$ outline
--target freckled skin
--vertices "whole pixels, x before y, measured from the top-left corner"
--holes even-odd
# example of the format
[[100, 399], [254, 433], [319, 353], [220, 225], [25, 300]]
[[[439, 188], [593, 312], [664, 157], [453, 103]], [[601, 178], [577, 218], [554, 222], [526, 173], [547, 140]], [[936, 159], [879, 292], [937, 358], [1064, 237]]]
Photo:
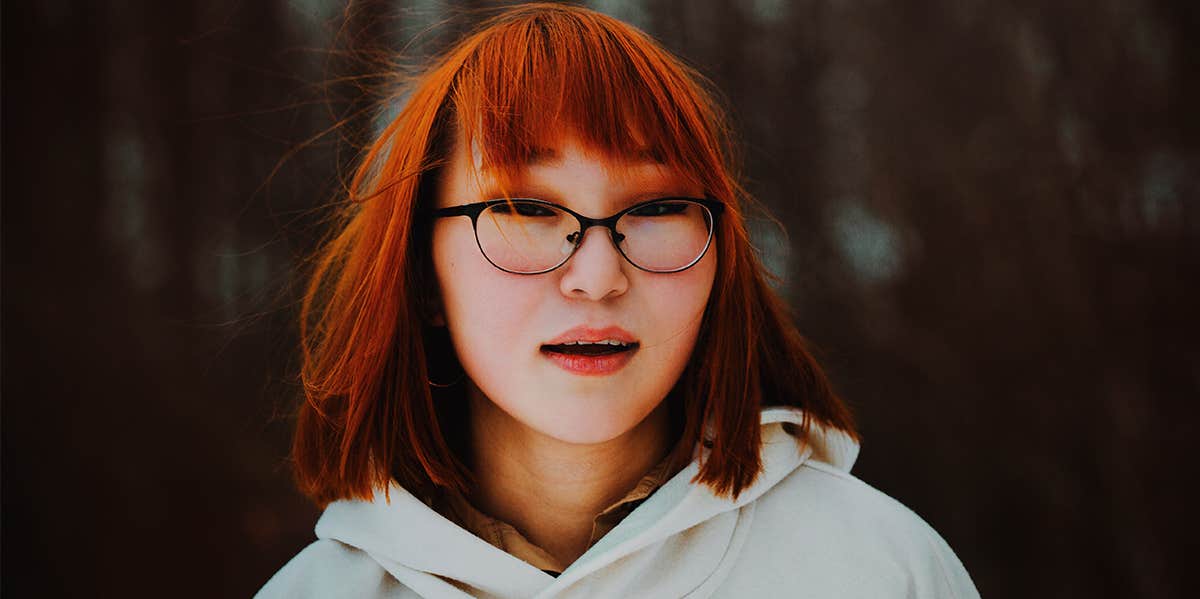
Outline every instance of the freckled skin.
[[[437, 218], [433, 234], [433, 260], [442, 302], [442, 314], [476, 400], [482, 398], [511, 417], [511, 426], [567, 443], [594, 444], [641, 432], [639, 425], [661, 402], [682, 373], [694, 346], [715, 275], [717, 260], [715, 243], [694, 267], [676, 274], [645, 273], [624, 260], [613, 245], [606, 229], [589, 228], [581, 247], [567, 263], [555, 271], [539, 275], [514, 275], [493, 267], [477, 249], [469, 217]], [[688, 186], [681, 178], [657, 164], [609, 158], [581, 146], [572, 136], [564, 136], [549, 145], [557, 157], [529, 165], [516, 195], [536, 197], [558, 203], [590, 217], [604, 217], [638, 201], [667, 196], [703, 196], [703, 191]], [[541, 345], [579, 325], [620, 327], [633, 334], [641, 347], [622, 370], [603, 376], [583, 376], [563, 371], [540, 352]], [[486, 171], [476, 177], [470, 153], [458, 146], [443, 173], [437, 201], [440, 208], [485, 200], [490, 184]]]

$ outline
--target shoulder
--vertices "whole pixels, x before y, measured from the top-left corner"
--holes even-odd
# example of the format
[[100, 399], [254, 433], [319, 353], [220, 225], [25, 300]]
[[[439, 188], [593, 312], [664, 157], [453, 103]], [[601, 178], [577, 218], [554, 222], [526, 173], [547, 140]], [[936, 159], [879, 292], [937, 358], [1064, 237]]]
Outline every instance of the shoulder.
[[782, 480], [759, 500], [765, 507], [779, 509], [799, 515], [810, 515], [840, 527], [858, 527], [866, 524], [870, 530], [906, 536], [936, 534], [928, 524], [909, 508], [848, 472], [817, 460], [808, 460]]
[[[839, 596], [901, 596], [966, 598], [979, 596], [970, 577], [953, 551], [931, 526], [910, 509], [849, 473], [820, 461], [808, 460], [754, 502], [753, 528], [755, 532], [747, 544], [748, 558], [752, 563], [804, 573], [804, 585], [827, 588]], [[858, 593], [849, 591], [846, 584], [852, 584]]]
[[307, 546], [278, 571], [254, 596], [258, 599], [348, 596], [363, 597], [402, 597], [404, 590], [369, 554], [332, 539], [320, 539]]

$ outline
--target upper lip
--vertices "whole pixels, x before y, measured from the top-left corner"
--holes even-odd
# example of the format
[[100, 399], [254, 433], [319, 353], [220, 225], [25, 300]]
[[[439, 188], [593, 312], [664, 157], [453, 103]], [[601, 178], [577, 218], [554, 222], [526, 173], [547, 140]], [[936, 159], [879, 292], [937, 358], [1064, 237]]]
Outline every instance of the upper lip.
[[593, 343], [608, 340], [615, 340], [625, 344], [633, 344], [637, 342], [631, 333], [617, 326], [609, 326], [598, 328], [582, 325], [565, 331], [544, 345], [558, 345], [573, 342]]

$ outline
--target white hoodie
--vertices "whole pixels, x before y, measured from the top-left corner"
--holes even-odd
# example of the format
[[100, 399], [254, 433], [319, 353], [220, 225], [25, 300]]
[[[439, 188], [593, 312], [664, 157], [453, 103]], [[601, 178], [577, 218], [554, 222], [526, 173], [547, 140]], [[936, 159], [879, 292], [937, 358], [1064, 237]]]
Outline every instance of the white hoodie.
[[268, 581], [256, 596], [264, 599], [313, 597], [544, 598], [704, 597], [891, 598], [978, 598], [978, 592], [955, 554], [932, 528], [907, 508], [849, 474], [859, 446], [843, 433], [813, 426], [809, 442], [802, 450], [781, 423], [801, 423], [801, 412], [788, 408], [770, 408], [762, 411], [764, 471], [736, 500], [714, 496], [706, 486], [689, 483], [698, 469], [695, 461], [662, 486], [556, 578], [486, 542], [450, 522], [393, 482], [388, 503], [380, 489], [372, 501], [344, 500], [329, 504], [316, 526], [317, 541], [305, 548]]

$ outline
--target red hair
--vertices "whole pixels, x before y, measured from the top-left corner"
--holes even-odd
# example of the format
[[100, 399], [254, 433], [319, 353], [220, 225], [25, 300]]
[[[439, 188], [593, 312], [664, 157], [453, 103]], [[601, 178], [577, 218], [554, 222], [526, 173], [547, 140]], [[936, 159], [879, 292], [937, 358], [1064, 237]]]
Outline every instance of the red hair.
[[741, 206], [746, 197], [738, 182], [724, 116], [701, 76], [636, 28], [591, 10], [565, 5], [533, 4], [509, 9], [490, 19], [439, 58], [410, 88], [403, 108], [367, 150], [352, 179], [339, 226], [315, 256], [315, 268], [301, 308], [304, 402], [300, 407], [292, 452], [298, 486], [320, 506], [338, 498], [367, 497], [393, 479], [414, 493], [435, 485], [466, 490], [473, 478], [458, 456], [465, 428], [453, 412], [454, 391], [429, 387], [429, 369], [455, 360], [448, 343], [437, 343], [428, 324], [430, 289], [435, 288], [429, 257], [429, 223], [423, 211], [431, 205], [437, 167], [444, 163], [454, 135], [480, 147], [484, 164], [511, 178], [545, 137], [568, 127], [584, 143], [615, 156], [647, 152], [727, 205], [716, 235], [718, 271], [692, 358], [670, 395], [679, 439], [670, 456], [674, 465], [690, 462], [697, 442], [710, 447], [694, 481], [735, 497], [760, 472], [760, 409], [771, 404], [802, 407], [807, 420], [795, 433], [802, 442], [813, 423], [855, 434], [850, 412], [835, 393], [771, 287], [748, 239]]

